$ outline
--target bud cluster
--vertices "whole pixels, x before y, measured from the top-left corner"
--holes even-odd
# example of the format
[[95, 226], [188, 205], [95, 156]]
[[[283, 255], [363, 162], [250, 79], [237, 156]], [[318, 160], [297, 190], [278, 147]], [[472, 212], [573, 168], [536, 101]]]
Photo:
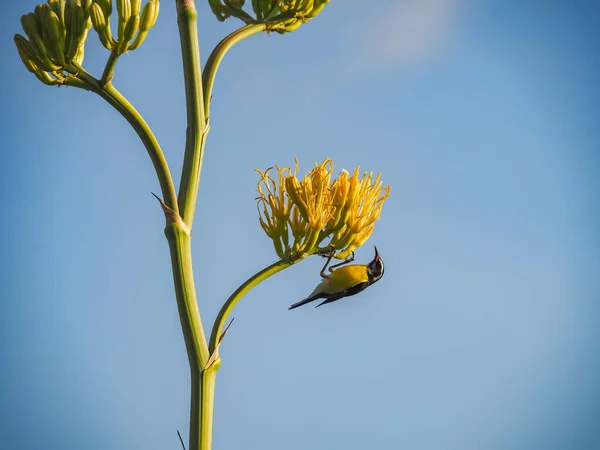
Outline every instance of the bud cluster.
[[117, 28], [117, 39], [115, 40], [111, 30], [110, 21], [113, 10], [112, 0], [94, 0], [91, 9], [91, 20], [94, 28], [98, 35], [103, 46], [109, 50], [121, 54], [139, 47], [145, 39], [149, 31], [155, 25], [159, 12], [159, 0], [149, 0], [142, 9], [141, 4], [143, 0], [116, 0], [117, 18], [118, 23]]
[[44, 4], [38, 5], [33, 13], [25, 14], [21, 19], [22, 26], [27, 38], [19, 34], [15, 35], [14, 40], [21, 58], [26, 68], [33, 73], [44, 83], [50, 85], [61, 84], [68, 75], [64, 72], [75, 73], [82, 63], [84, 56], [84, 46], [88, 31], [92, 26], [89, 13], [93, 0], [49, 0]]
[[336, 251], [335, 257], [341, 259], [351, 254], [353, 250], [363, 245], [373, 232], [375, 221], [379, 219], [382, 206], [390, 192], [390, 186], [382, 186], [380, 174], [374, 177], [372, 172], [360, 174], [358, 166], [351, 175], [343, 169], [336, 180], [332, 180], [333, 163], [329, 158], [319, 164], [315, 164], [314, 168], [300, 181], [297, 177], [297, 164], [294, 172], [289, 168], [275, 167], [278, 173], [277, 180], [269, 175], [271, 167], [264, 172], [257, 170], [260, 176], [257, 189], [259, 220], [262, 228], [273, 242], [277, 255], [282, 258], [287, 257], [298, 258], [304, 255], [328, 251], [322, 242], [329, 238], [328, 246], [332, 246]]
[[303, 24], [317, 16], [323, 9], [329, 0], [251, 0], [253, 15], [243, 9], [246, 0], [208, 0], [213, 12], [219, 21], [223, 21], [230, 17], [235, 17], [242, 20], [247, 24], [267, 24], [267, 31], [275, 31], [282, 34], [293, 31]]

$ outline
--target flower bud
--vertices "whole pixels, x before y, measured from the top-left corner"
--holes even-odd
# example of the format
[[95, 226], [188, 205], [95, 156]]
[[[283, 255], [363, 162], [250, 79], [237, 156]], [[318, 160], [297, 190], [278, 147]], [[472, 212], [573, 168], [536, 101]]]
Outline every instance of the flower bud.
[[[48, 2], [37, 6], [33, 12], [22, 16], [21, 23], [28, 40], [21, 36], [15, 38], [15, 42], [26, 68], [36, 74], [39, 79], [47, 84], [60, 84], [64, 81], [66, 76], [63, 72], [76, 73], [83, 59], [83, 48], [91, 23], [89, 16], [80, 0], [48, 0]], [[83, 5], [92, 4], [86, 0]]]
[[33, 73], [39, 80], [48, 85], [53, 85], [57, 84], [57, 80], [53, 78], [44, 70], [40, 66], [35, 51], [31, 45], [23, 36], [16, 34], [14, 38], [20, 57], [27, 70]]
[[48, 0], [48, 4], [49, 4], [52, 10], [63, 24], [65, 20], [64, 15], [64, 14], [66, 2], [63, 0], [64, 1], [58, 0]]
[[155, 24], [157, 20], [159, 13], [160, 5], [158, 0], [150, 0], [145, 6], [141, 16], [140, 29], [145, 31], [149, 31]]
[[54, 11], [52, 11], [48, 5], [47, 11], [45, 15], [46, 21], [46, 31], [47, 41], [49, 45], [47, 46], [52, 60], [57, 64], [64, 67], [66, 64], [64, 52], [65, 48], [65, 40], [66, 34], [64, 25]]
[[108, 20], [110, 17], [112, 13], [113, 8], [112, 7], [112, 0], [94, 0], [94, 3], [99, 5], [99, 6], [104, 14], [104, 17]]
[[141, 0], [130, 0], [131, 2], [131, 15], [137, 15], [140, 13], [141, 7]]
[[139, 15], [132, 15], [127, 22], [124, 31], [123, 38], [120, 42], [120, 47], [119, 52], [124, 53], [127, 49], [129, 43], [133, 38], [137, 32], [139, 27], [140, 19]]
[[225, 5], [231, 8], [241, 9], [244, 5], [245, 4], [245, 0], [224, 0]]
[[21, 20], [22, 26], [31, 44], [32, 49], [35, 53], [37, 60], [36, 65], [47, 71], [52, 71], [60, 69], [60, 67], [53, 63], [50, 59], [47, 52], [46, 47], [42, 39], [39, 27], [35, 15], [32, 13], [22, 16]]
[[131, 16], [131, 5], [130, 0], [116, 0], [118, 15], [118, 36], [119, 48], [121, 48], [124, 37], [125, 28]]
[[133, 43], [129, 44], [128, 50], [133, 50], [139, 47], [144, 41], [149, 31], [155, 24], [158, 17], [160, 5], [158, 0], [150, 0], [144, 7], [142, 13], [139, 26], [139, 31]]
[[98, 3], [93, 3], [91, 9], [91, 19], [94, 29], [97, 33], [101, 42], [104, 47], [111, 51], [115, 49], [115, 44], [110, 27], [109, 22], [109, 18], [106, 17], [102, 9]]

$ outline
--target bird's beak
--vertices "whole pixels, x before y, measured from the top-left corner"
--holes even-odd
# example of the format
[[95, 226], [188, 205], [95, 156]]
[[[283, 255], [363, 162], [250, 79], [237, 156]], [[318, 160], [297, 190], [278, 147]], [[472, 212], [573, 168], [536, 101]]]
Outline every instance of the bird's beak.
[[375, 252], [375, 259], [376, 261], [379, 257], [378, 251], [376, 246], [374, 246]]

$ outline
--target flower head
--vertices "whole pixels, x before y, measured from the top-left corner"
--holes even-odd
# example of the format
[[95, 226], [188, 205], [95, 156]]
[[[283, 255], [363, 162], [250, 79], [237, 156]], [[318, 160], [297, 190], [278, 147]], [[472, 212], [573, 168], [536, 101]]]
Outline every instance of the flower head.
[[330, 0], [252, 0], [252, 14], [243, 9], [246, 0], [209, 0], [209, 4], [213, 12], [219, 21], [223, 21], [230, 17], [235, 17], [242, 20], [247, 24], [267, 24], [267, 31], [275, 31], [282, 34], [293, 31], [303, 24], [316, 17]]
[[[259, 222], [266, 233], [273, 241], [278, 257], [289, 257], [293, 260], [299, 259], [309, 254], [327, 251], [324, 241], [330, 239], [329, 243], [336, 251], [335, 258], [345, 258], [355, 249], [365, 243], [374, 229], [374, 222], [379, 219], [383, 203], [390, 193], [390, 186], [383, 187], [379, 175], [374, 177], [372, 172], [360, 175], [358, 166], [351, 176], [344, 170], [332, 182], [333, 160], [327, 159], [320, 164], [315, 163], [314, 167], [301, 181], [297, 177], [298, 166], [297, 159], [295, 170], [276, 167], [278, 173], [277, 180], [269, 175], [270, 168], [264, 172], [257, 170], [260, 175], [257, 191], [258, 195]], [[293, 240], [291, 244], [290, 233]]]
[[22, 16], [21, 23], [27, 38], [19, 34], [15, 35], [14, 40], [21, 58], [26, 68], [33, 73], [43, 82], [50, 85], [61, 84], [69, 73], [76, 73], [84, 58], [84, 46], [88, 32], [92, 25], [89, 12], [92, 0], [85, 1], [77, 0], [48, 0], [47, 3], [38, 5], [34, 12]]

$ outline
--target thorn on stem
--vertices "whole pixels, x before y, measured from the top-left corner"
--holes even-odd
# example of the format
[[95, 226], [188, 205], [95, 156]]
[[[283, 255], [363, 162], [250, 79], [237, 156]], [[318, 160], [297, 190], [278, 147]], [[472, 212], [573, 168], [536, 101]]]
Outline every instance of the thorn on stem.
[[186, 450], [186, 448], [181, 435], [178, 429], [177, 432], [177, 433], [180, 441], [183, 448], [183, 450]]
[[219, 358], [219, 349], [221, 341], [222, 341], [234, 320], [234, 318], [233, 317], [225, 329], [221, 334], [217, 342], [216, 347], [212, 354], [210, 356], [206, 364], [205, 365], [204, 370], [206, 370], [210, 368]]
[[179, 215], [174, 212], [168, 205], [166, 205], [162, 199], [152, 192], [151, 193], [159, 202], [163, 210], [163, 212], [168, 223], [179, 223], [186, 232], [190, 233], [189, 229], [184, 223]]
[[166, 216], [168, 217], [174, 215], [174, 214], [173, 210], [166, 205], [163, 201], [162, 199], [152, 192], [151, 193], [159, 202], [162, 208], [165, 215]]
[[225, 329], [220, 336], [218, 340], [218, 344], [220, 344], [232, 324], [234, 320], [234, 318], [233, 317]]

